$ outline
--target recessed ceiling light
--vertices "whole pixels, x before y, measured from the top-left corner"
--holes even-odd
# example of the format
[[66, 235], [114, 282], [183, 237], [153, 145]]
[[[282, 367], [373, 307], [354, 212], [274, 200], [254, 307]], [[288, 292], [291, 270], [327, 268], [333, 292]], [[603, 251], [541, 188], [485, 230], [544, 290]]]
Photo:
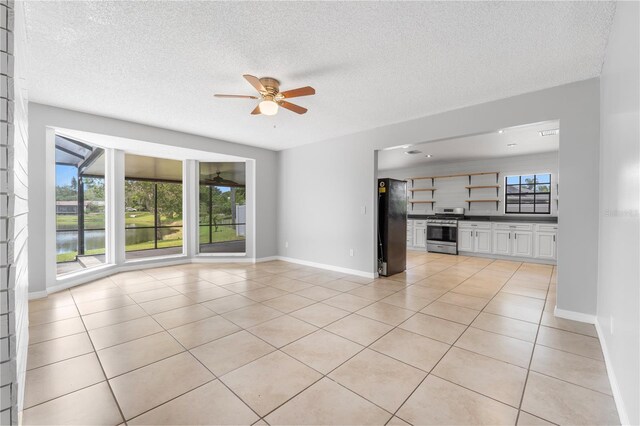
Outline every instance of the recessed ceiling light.
[[540, 136], [546, 136], [559, 135], [559, 129], [551, 129], [549, 130], [544, 130], [539, 132]]
[[431, 154], [427, 154], [426, 157], [428, 158], [432, 158], [432, 155]]
[[507, 147], [510, 148], [514, 147], [518, 144], [514, 143], [509, 143], [511, 144], [507, 144]]
[[416, 150], [411, 150], [409, 151], [405, 151], [404, 153], [409, 155], [413, 155], [417, 154], [422, 153], [422, 151]]
[[500, 130], [498, 130], [499, 135], [500, 134], [503, 134], [504, 132], [504, 130], [502, 129]]

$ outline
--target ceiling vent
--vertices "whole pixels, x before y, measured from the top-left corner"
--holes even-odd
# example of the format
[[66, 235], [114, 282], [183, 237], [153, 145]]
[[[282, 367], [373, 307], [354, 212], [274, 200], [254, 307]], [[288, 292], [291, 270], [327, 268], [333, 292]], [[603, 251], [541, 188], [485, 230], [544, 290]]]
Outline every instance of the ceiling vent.
[[416, 150], [412, 150], [408, 151], [405, 151], [405, 154], [412, 155], [418, 154], [422, 153], [422, 151]]
[[549, 130], [544, 130], [539, 132], [540, 136], [550, 136], [559, 135], [559, 129], [551, 129]]

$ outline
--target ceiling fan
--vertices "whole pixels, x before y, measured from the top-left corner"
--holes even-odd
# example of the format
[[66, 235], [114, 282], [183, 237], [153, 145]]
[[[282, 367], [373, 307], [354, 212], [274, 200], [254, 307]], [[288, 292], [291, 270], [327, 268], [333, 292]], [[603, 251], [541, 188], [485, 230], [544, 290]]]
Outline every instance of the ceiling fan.
[[209, 175], [208, 179], [203, 180], [203, 183], [207, 185], [226, 187], [243, 187], [244, 185], [238, 183], [231, 180], [224, 179], [220, 176], [221, 172], [218, 170], [215, 177], [211, 177], [214, 175]]
[[297, 97], [315, 95], [315, 89], [309, 86], [303, 87], [282, 92], [280, 92], [280, 82], [274, 78], [268, 77], [259, 78], [246, 74], [242, 76], [259, 92], [259, 96], [215, 94], [216, 97], [227, 98], [260, 99], [259, 103], [251, 113], [253, 115], [273, 115], [277, 114], [279, 107], [285, 108], [298, 114], [303, 114], [307, 112], [307, 109], [284, 100]]

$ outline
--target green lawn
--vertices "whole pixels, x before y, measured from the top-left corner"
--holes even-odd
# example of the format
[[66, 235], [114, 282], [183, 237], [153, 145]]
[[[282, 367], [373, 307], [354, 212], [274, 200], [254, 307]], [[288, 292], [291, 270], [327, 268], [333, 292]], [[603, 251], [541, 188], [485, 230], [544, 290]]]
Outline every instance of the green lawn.
[[[154, 226], [154, 214], [150, 212], [125, 212], [125, 226]], [[105, 227], [105, 217], [104, 213], [85, 213], [85, 229], [101, 229]], [[64, 215], [58, 214], [56, 217], [57, 229], [61, 230], [68, 229], [77, 229], [77, 215]], [[160, 220], [162, 226], [182, 226], [182, 217], [178, 216], [170, 218], [161, 215]]]
[[[233, 226], [229, 226], [219, 225], [216, 233], [215, 228], [213, 226], [212, 238], [212, 242], [217, 242], [241, 240], [246, 238], [243, 236], [236, 235], [236, 231]], [[209, 243], [209, 228], [206, 226], [200, 226], [199, 239], [199, 244], [204, 244]]]
[[[125, 218], [126, 226], [154, 226], [154, 217], [152, 213], [146, 212], [127, 212]], [[233, 226], [219, 225], [217, 231], [212, 231], [212, 242], [220, 242], [240, 240], [246, 239], [245, 237], [236, 235], [236, 231]], [[158, 241], [158, 248], [164, 248], [182, 246], [182, 229], [177, 229], [172, 234], [165, 235], [163, 239]], [[75, 216], [59, 215], [57, 217], [59, 229], [75, 229]], [[125, 246], [125, 251], [132, 251], [150, 249], [154, 249], [154, 241], [144, 242]], [[78, 252], [73, 251], [57, 255], [57, 262], [74, 261]], [[209, 243], [209, 229], [205, 226], [200, 226], [199, 244], [204, 244]], [[103, 227], [104, 219], [104, 214], [97, 214], [91, 217], [91, 223], [96, 224], [102, 221], [102, 225], [94, 227]], [[104, 249], [87, 250], [86, 255], [99, 254], [104, 254]], [[182, 217], [173, 219], [172, 225], [182, 225]], [[89, 217], [85, 215], [85, 220]]]

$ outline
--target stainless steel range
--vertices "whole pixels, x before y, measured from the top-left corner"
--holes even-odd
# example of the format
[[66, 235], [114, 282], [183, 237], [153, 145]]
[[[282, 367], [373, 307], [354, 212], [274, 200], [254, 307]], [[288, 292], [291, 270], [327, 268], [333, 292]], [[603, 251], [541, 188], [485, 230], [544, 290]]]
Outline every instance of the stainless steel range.
[[427, 226], [427, 251], [458, 255], [458, 220], [464, 217], [465, 208], [439, 208], [435, 207], [435, 216], [426, 220]]

